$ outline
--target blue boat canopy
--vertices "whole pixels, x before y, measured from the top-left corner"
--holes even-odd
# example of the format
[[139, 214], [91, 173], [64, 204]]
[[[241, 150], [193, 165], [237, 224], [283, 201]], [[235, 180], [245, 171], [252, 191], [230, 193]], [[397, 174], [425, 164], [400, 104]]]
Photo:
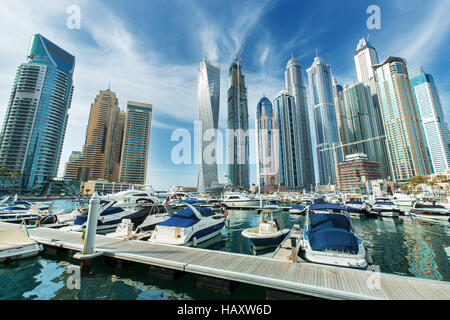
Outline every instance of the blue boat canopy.
[[[187, 208], [177, 213], [173, 216], [167, 220], [158, 224], [158, 226], [162, 226], [179, 227], [184, 228], [189, 227], [197, 223], [199, 220], [194, 213], [190, 208]], [[205, 217], [211, 216], [215, 215], [214, 211], [209, 208], [203, 207], [195, 207], [200, 214]]]
[[394, 205], [394, 204], [393, 202], [385, 201], [378, 201], [373, 204], [375, 205]]
[[309, 207], [309, 210], [330, 210], [328, 209], [337, 210], [341, 210], [345, 211], [346, 209], [340, 205], [327, 203], [324, 203], [320, 204], [314, 204]]
[[305, 206], [301, 205], [293, 205], [291, 209], [304, 210], [305, 208]]

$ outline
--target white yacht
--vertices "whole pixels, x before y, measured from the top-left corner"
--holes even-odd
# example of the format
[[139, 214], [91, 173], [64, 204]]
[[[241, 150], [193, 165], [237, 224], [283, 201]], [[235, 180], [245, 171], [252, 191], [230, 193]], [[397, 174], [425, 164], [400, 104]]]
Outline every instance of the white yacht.
[[237, 192], [228, 192], [230, 193], [225, 193], [223, 198], [223, 202], [226, 206], [231, 208], [236, 207], [252, 207], [259, 206], [260, 204], [260, 200], [255, 198], [253, 198], [243, 193]]
[[374, 199], [374, 201], [371, 208], [371, 212], [374, 214], [384, 217], [398, 217], [400, 213], [400, 209], [399, 208], [392, 200], [392, 199], [385, 197], [379, 197]]
[[346, 200], [345, 200], [343, 205], [346, 209], [350, 216], [354, 216], [358, 217], [363, 216], [367, 214], [369, 210], [368, 205], [363, 201], [362, 196], [363, 195], [357, 194], [349, 194], [347, 195], [346, 196]]
[[401, 211], [405, 212], [409, 212], [412, 207], [413, 207], [414, 203], [417, 199], [416, 198], [413, 194], [395, 193], [394, 192], [393, 198], [393, 202], [398, 206]]
[[186, 204], [187, 208], [175, 214], [172, 213], [170, 207], [166, 206], [171, 215], [169, 219], [157, 225], [152, 233], [151, 237], [148, 241], [152, 243], [167, 244], [185, 246], [196, 246], [200, 243], [213, 238], [218, 235], [225, 224], [226, 217], [222, 214], [217, 214], [209, 208], [203, 207], [195, 207], [189, 204]]
[[438, 201], [434, 199], [430, 198], [421, 199], [415, 202], [413, 206], [410, 211], [410, 215], [413, 217], [420, 218], [425, 220], [442, 221], [449, 221], [450, 213], [450, 209], [446, 208], [443, 204], [438, 203]]

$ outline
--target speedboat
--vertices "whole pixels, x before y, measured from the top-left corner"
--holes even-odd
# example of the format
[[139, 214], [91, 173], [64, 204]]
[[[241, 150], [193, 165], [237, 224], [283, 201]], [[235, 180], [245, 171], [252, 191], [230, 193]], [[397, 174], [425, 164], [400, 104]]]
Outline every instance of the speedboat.
[[225, 193], [223, 200], [223, 203], [228, 207], [252, 207], [259, 206], [260, 204], [260, 200], [251, 197], [243, 193], [237, 192], [231, 192], [229, 193]]
[[242, 231], [242, 236], [250, 240], [253, 246], [258, 250], [267, 248], [277, 246], [282, 242], [290, 230], [288, 229], [281, 229], [278, 222], [273, 218], [273, 212], [269, 210], [264, 210], [261, 214], [258, 220], [258, 226], [254, 228], [249, 228]]
[[294, 205], [294, 207], [293, 205], [289, 211], [289, 213], [294, 214], [302, 214], [306, 212], [307, 208], [306, 206], [302, 205]]
[[306, 206], [308, 206], [312, 204], [312, 200], [310, 196], [302, 196], [299, 201], [301, 205]]
[[308, 211], [304, 229], [303, 235], [300, 241], [304, 257], [307, 261], [315, 263], [362, 269], [367, 268], [368, 264], [366, 258], [366, 249], [354, 230], [347, 212], [344, 207], [334, 204], [319, 204], [315, 205], [311, 205]]
[[43, 249], [42, 245], [37, 243], [29, 238], [29, 236], [20, 228], [16, 228], [18, 229], [0, 230], [0, 263], [7, 261], [22, 259], [35, 256]]
[[372, 205], [371, 212], [379, 216], [386, 217], [398, 217], [400, 213], [400, 210], [398, 206], [394, 204], [390, 198], [385, 198], [379, 197], [381, 198], [375, 198], [375, 200], [373, 204]]
[[367, 214], [369, 210], [367, 204], [362, 200], [362, 196], [358, 194], [350, 194], [352, 195], [347, 195], [346, 200], [344, 203], [344, 207], [345, 207], [350, 216], [356, 216], [358, 217]]
[[[147, 217], [151, 208], [149, 207], [144, 207], [136, 206], [132, 208], [124, 208], [115, 205], [115, 201], [100, 200], [100, 210], [97, 225], [97, 232], [103, 233], [115, 230], [122, 220], [123, 219], [130, 219], [135, 224], [141, 224]], [[85, 207], [80, 214], [76, 215], [73, 225], [63, 227], [59, 230], [66, 231], [82, 232], [86, 229], [89, 211], [89, 209]]]
[[51, 203], [31, 203], [27, 201], [19, 200], [14, 202], [14, 204], [5, 208], [0, 209], [0, 221], [13, 223], [32, 220], [40, 220], [46, 223], [53, 223], [57, 219], [52, 215], [47, 215], [51, 207]]
[[171, 215], [170, 219], [156, 225], [151, 237], [148, 241], [152, 243], [177, 245], [182, 246], [196, 246], [200, 243], [213, 238], [218, 235], [225, 224], [226, 217], [222, 214], [218, 214], [209, 208], [205, 207], [195, 207], [189, 204], [186, 204], [187, 208], [175, 214], [171, 210], [169, 206], [166, 207]]
[[410, 215], [413, 217], [420, 218], [426, 220], [448, 221], [450, 214], [450, 209], [447, 208], [434, 199], [426, 198], [416, 201], [410, 211]]

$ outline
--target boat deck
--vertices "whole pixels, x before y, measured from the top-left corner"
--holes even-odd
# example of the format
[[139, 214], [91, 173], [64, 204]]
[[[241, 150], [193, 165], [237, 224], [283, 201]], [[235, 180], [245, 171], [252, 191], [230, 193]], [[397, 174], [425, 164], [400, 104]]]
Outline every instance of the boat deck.
[[[330, 299], [427, 299], [450, 300], [450, 286], [449, 282], [422, 279], [344, 268], [313, 264], [303, 262], [295, 263], [278, 259], [202, 249], [167, 245], [153, 244], [146, 241], [130, 240], [122, 240], [96, 235], [95, 251], [109, 257], [191, 273], [199, 275], [244, 283], [315, 297]], [[80, 233], [64, 231], [46, 228], [34, 228], [28, 230], [30, 238], [44, 245], [72, 250], [81, 251], [83, 246]], [[20, 226], [0, 222], [0, 229], [20, 228]]]

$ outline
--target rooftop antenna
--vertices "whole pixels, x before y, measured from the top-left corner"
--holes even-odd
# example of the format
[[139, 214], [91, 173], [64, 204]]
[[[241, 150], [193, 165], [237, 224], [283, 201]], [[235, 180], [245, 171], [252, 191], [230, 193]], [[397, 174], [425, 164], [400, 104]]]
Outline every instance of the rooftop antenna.
[[369, 32], [366, 40], [366, 42], [369, 42], [370, 33]]
[[291, 59], [295, 58], [293, 56], [293, 51], [291, 51]]
[[109, 81], [108, 91], [110, 91], [111, 83], [111, 81]]
[[316, 57], [318, 57], [318, 49], [316, 49]]

